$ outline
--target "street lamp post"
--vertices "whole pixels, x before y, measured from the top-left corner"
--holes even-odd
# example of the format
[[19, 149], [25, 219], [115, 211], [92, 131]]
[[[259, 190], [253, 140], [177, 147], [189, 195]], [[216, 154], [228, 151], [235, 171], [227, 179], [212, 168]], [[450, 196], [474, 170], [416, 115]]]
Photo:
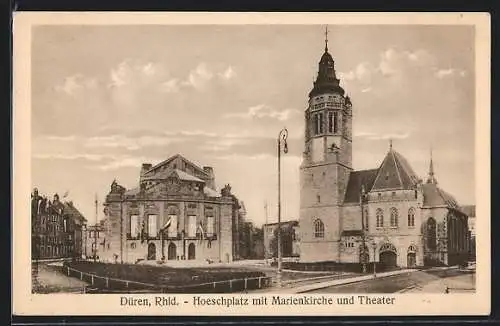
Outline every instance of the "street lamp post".
[[377, 277], [376, 272], [376, 249], [377, 245], [375, 241], [372, 242], [373, 252], [373, 273], [374, 277]]
[[278, 238], [278, 255], [277, 278], [278, 286], [281, 287], [282, 285], [282, 274], [281, 276], [282, 268], [282, 254], [281, 231], [281, 158], [282, 144], [283, 146], [283, 152], [285, 155], [288, 151], [287, 143], [288, 131], [285, 127], [280, 132], [277, 141], [278, 168], [278, 230], [277, 234]]

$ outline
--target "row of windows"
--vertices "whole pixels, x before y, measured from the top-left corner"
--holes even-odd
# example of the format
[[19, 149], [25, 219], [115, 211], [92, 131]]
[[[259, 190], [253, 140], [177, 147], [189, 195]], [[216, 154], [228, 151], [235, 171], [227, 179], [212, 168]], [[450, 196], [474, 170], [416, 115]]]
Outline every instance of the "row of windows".
[[[166, 229], [168, 237], [177, 237], [178, 233], [178, 215], [168, 215], [167, 222], [163, 225], [158, 226], [157, 223], [158, 219], [158, 215], [148, 215], [147, 220], [147, 233], [149, 237], [157, 237], [161, 229]], [[197, 223], [197, 215], [188, 215], [188, 224], [187, 237], [195, 237], [199, 233], [205, 233], [206, 236], [211, 236], [214, 234], [215, 218], [212, 216], [206, 216], [206, 226]], [[138, 238], [142, 229], [145, 225], [139, 226], [139, 215], [130, 215], [130, 236], [133, 238]]]
[[[333, 112], [328, 112], [327, 115], [328, 119], [327, 132], [330, 133], [337, 133], [339, 128], [339, 113], [335, 111]], [[313, 129], [314, 135], [316, 135], [324, 133], [324, 114], [325, 113], [321, 112], [319, 113], [313, 114]]]
[[326, 99], [331, 102], [339, 103], [343, 103], [343, 98], [338, 96], [330, 95], [328, 96], [320, 96], [316, 98], [315, 99], [316, 102], [326, 101], [324, 100]]
[[[314, 238], [324, 238], [324, 223], [320, 219], [316, 219], [314, 223]], [[397, 209], [393, 207], [390, 210], [390, 227], [398, 227], [399, 219], [399, 214]], [[376, 211], [376, 227], [379, 228], [384, 227], [384, 211], [379, 207]], [[408, 210], [408, 221], [407, 219], [408, 226], [413, 227], [415, 226], [415, 210], [413, 207]], [[363, 218], [364, 229], [368, 231], [368, 210], [365, 210]]]
[[[390, 210], [390, 227], [398, 227], [399, 225], [399, 213], [397, 209], [393, 207]], [[376, 227], [379, 228], [384, 227], [384, 211], [380, 208], [379, 207], [376, 211]], [[407, 220], [407, 224], [410, 228], [415, 226], [415, 210], [413, 207], [408, 210]]]

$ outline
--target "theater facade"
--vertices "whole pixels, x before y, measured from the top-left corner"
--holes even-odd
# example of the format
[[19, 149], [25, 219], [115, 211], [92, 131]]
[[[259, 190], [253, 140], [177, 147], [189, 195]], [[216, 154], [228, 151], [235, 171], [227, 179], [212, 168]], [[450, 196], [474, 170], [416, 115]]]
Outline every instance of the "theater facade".
[[104, 204], [107, 246], [107, 250], [101, 252], [102, 259], [108, 261], [131, 263], [143, 261], [161, 261], [165, 263], [184, 261], [231, 262], [237, 256], [233, 244], [233, 225], [238, 222], [240, 205], [238, 200], [231, 192], [231, 187], [227, 184], [219, 191], [217, 190], [213, 168], [207, 166], [201, 167], [178, 154], [156, 165], [144, 163], [140, 171], [138, 186], [132, 189], [126, 189], [115, 181], [112, 183]]

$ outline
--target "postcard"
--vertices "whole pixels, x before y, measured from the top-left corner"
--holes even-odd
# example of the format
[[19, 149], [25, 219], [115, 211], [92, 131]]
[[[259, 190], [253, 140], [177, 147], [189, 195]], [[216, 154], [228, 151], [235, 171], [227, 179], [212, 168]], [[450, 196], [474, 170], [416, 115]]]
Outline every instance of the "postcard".
[[13, 45], [13, 313], [19, 315], [284, 315], [323, 316], [400, 315], [487, 315], [490, 311], [490, 16], [486, 13], [193, 13], [16, 12], [14, 16]]

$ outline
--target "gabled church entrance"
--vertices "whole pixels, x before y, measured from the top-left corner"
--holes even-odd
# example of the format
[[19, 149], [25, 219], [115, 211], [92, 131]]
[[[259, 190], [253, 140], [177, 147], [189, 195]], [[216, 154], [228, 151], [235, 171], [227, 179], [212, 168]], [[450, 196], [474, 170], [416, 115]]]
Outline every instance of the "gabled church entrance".
[[382, 245], [379, 251], [380, 252], [379, 257], [379, 261], [382, 266], [381, 267], [385, 270], [397, 267], [397, 251], [394, 245], [390, 244], [391, 243], [387, 243], [383, 245]]

